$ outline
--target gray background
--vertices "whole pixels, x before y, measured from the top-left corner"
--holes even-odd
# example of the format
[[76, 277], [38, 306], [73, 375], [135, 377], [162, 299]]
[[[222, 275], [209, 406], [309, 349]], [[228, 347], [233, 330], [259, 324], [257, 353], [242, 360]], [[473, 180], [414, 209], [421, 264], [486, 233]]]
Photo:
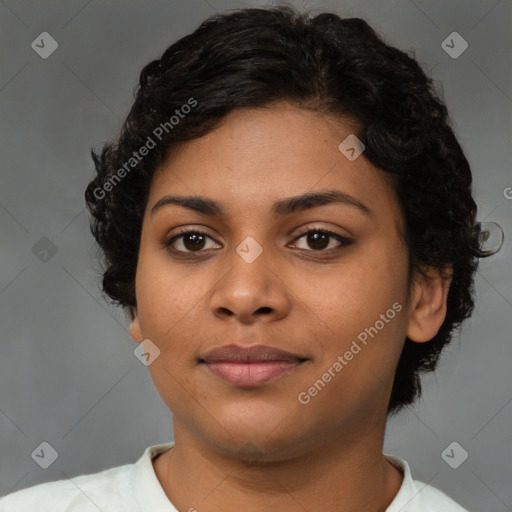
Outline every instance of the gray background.
[[[174, 41], [193, 30], [204, 18], [218, 11], [267, 3], [206, 0], [186, 1], [63, 1], [7, 0], [0, 3], [0, 122], [0, 232], [0, 495], [39, 483], [89, 473], [137, 460], [146, 446], [172, 440], [171, 415], [155, 389], [146, 367], [132, 354], [137, 345], [129, 338], [129, 324], [122, 311], [109, 306], [99, 294], [95, 244], [89, 230], [82, 192], [94, 173], [88, 150], [114, 137], [131, 104], [140, 68]], [[374, 0], [370, 1], [305, 1], [306, 7], [366, 18], [387, 40], [403, 49], [416, 49], [416, 57], [442, 86], [457, 134], [474, 170], [474, 196], [479, 206], [478, 219], [500, 223], [506, 235], [501, 251], [481, 263], [476, 281], [477, 303], [474, 315], [446, 353], [436, 374], [425, 377], [424, 397], [412, 412], [403, 413], [387, 425], [385, 452], [402, 456], [410, 463], [414, 477], [442, 489], [471, 511], [503, 512], [512, 510], [512, 436], [511, 335], [512, 294], [511, 277], [512, 200], [503, 192], [512, 186], [511, 159], [511, 5], [510, 1]], [[440, 45], [453, 30], [461, 34], [470, 46], [457, 60], [450, 57]], [[458, 469], [453, 469], [440, 457], [444, 449], [456, 440], [470, 455]], [[30, 455], [45, 440], [58, 452], [58, 459], [47, 469], [40, 468]], [[30, 45], [45, 30], [60, 44], [50, 58], [42, 59]], [[34, 252], [48, 244], [47, 237], [58, 251], [43, 261]]]

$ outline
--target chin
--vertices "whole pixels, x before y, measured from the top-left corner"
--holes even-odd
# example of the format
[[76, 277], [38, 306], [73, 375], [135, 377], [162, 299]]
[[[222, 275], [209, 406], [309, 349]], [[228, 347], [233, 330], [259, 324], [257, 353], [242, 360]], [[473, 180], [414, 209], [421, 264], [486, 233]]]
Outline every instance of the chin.
[[221, 423], [225, 429], [220, 431], [217, 427], [214, 432], [221, 435], [212, 436], [211, 430], [204, 436], [224, 454], [228, 456], [249, 462], [273, 462], [286, 460], [297, 456], [308, 451], [308, 440], [312, 439], [311, 433], [297, 430], [300, 425], [298, 421], [289, 423], [284, 414], [281, 418], [259, 418], [255, 422], [246, 417], [237, 422], [232, 418], [230, 422], [226, 424]]

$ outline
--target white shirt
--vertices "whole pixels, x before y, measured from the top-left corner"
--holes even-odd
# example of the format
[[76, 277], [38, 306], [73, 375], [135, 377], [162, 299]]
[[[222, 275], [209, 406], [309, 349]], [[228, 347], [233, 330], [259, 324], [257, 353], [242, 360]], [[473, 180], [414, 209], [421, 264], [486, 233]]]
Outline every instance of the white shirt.
[[[165, 444], [155, 445], [146, 448], [142, 456], [137, 462], [107, 469], [97, 473], [77, 476], [67, 479], [44, 483], [16, 491], [0, 499], [0, 512], [178, 512], [166, 495], [154, 471], [152, 459], [173, 446], [173, 442]], [[385, 454], [386, 458], [398, 468], [404, 476], [401, 488], [385, 512], [468, 512], [445, 494], [431, 486], [412, 479], [408, 463], [401, 458]]]

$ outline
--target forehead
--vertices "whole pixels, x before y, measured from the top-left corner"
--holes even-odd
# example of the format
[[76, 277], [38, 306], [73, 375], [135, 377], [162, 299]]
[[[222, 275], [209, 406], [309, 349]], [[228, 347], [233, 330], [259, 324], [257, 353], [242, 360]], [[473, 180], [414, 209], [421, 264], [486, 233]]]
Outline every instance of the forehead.
[[222, 204], [227, 215], [238, 216], [250, 211], [275, 213], [274, 204], [281, 199], [321, 190], [338, 190], [367, 205], [378, 214], [399, 218], [398, 206], [394, 192], [384, 172], [372, 166], [362, 155], [351, 162], [339, 149], [340, 143], [358, 130], [357, 123], [302, 109], [285, 102], [266, 108], [236, 110], [224, 118], [217, 128], [203, 137], [184, 143], [173, 149], [165, 162], [155, 173], [151, 186], [148, 209], [166, 194], [189, 196], [207, 196]]

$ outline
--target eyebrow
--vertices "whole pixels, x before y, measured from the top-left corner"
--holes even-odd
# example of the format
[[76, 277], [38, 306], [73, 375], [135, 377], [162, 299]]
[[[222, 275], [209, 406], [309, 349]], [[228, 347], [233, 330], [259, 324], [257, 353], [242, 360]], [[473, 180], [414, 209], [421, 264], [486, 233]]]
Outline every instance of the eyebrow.
[[[367, 206], [357, 199], [346, 193], [336, 190], [326, 190], [321, 192], [308, 193], [283, 199], [276, 202], [272, 205], [271, 212], [274, 216], [283, 217], [292, 213], [330, 204], [341, 204], [355, 208], [369, 216], [373, 215], [373, 211]], [[156, 202], [152, 208], [150, 214], [152, 216], [164, 207], [170, 205], [177, 205], [206, 215], [226, 219], [227, 213], [221, 204], [209, 198], [200, 196], [182, 196], [166, 195]]]

